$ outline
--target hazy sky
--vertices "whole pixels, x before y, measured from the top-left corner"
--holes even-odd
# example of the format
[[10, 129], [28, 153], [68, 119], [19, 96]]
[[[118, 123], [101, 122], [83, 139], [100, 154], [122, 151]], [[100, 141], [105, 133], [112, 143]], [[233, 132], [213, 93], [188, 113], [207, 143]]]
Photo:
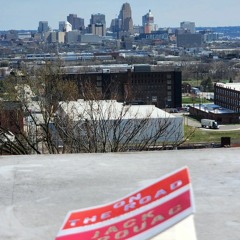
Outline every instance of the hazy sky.
[[102, 13], [106, 15], [107, 27], [108, 27], [112, 19], [118, 16], [120, 10], [123, 3], [127, 2], [130, 3], [132, 11], [133, 21], [135, 25], [141, 24], [142, 16], [146, 14], [150, 8], [155, 18], [155, 22], [160, 27], [178, 27], [182, 21], [191, 21], [195, 22], [197, 27], [204, 26], [240, 26], [240, 0], [156, 0], [131, 0], [127, 1], [117, 0], [60, 0], [0, 0], [0, 30], [19, 29], [37, 29], [39, 21], [44, 20], [48, 21], [51, 28], [56, 29], [59, 21], [64, 21], [69, 13], [75, 13], [80, 17], [85, 19], [85, 27], [89, 22], [92, 13]]

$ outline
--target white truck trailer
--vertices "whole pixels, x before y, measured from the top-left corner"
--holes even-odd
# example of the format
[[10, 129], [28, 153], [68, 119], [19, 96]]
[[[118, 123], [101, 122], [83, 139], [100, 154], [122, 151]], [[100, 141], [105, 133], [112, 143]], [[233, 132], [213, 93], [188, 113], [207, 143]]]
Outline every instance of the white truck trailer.
[[207, 119], [201, 119], [201, 125], [204, 129], [204, 127], [206, 128], [213, 129], [217, 129], [219, 128], [218, 124], [215, 120]]

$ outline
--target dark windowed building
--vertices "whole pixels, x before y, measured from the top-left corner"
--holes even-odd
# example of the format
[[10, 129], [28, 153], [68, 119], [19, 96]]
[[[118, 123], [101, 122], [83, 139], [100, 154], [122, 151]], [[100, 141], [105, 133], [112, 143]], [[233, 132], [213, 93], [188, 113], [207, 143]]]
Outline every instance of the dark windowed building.
[[67, 17], [67, 21], [72, 25], [72, 29], [75, 30], [81, 30], [85, 29], [84, 23], [84, 19], [76, 16], [78, 15], [76, 14], [69, 14]]
[[216, 83], [214, 89], [214, 100], [215, 104], [219, 105], [223, 107], [234, 111], [235, 112], [240, 113], [240, 83], [229, 83], [225, 84], [221, 83]]
[[180, 71], [152, 71], [149, 65], [147, 66], [141, 65], [130, 68], [124, 70], [108, 69], [107, 68], [101, 69], [96, 72], [75, 73], [77, 74], [69, 73], [65, 76], [68, 80], [76, 80], [79, 87], [80, 98], [91, 98], [91, 93], [96, 97], [98, 93], [100, 98], [109, 99], [114, 99], [121, 102], [136, 104], [153, 104], [159, 108], [176, 108], [181, 107], [182, 102], [181, 97], [181, 90], [182, 76]]
[[190, 48], [197, 48], [202, 47], [203, 39], [203, 38], [202, 34], [197, 33], [191, 34], [193, 33], [184, 33], [180, 34], [177, 34], [177, 47]]
[[38, 33], [44, 33], [48, 31], [49, 31], [48, 21], [40, 21], [39, 24], [38, 29]]

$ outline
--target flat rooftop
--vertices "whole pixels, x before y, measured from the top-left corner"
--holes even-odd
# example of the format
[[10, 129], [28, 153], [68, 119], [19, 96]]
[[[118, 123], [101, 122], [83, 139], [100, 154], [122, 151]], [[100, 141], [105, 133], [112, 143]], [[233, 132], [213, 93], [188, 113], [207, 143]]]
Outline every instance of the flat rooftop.
[[212, 149], [144, 152], [93, 154], [49, 155], [9, 156], [0, 156], [0, 239], [29, 240], [53, 240], [62, 225], [68, 211], [108, 203], [123, 197], [151, 183], [162, 176], [185, 166], [189, 167], [191, 176], [196, 208], [195, 219], [195, 224], [198, 240], [239, 240], [240, 218], [240, 156], [240, 148], [226, 148]]
[[218, 86], [234, 90], [240, 91], [240, 83], [217, 83], [217, 87]]
[[196, 108], [202, 111], [215, 113], [216, 114], [220, 114], [235, 113], [235, 111], [225, 108], [215, 104], [210, 103], [208, 104], [196, 104], [195, 103], [194, 108]]

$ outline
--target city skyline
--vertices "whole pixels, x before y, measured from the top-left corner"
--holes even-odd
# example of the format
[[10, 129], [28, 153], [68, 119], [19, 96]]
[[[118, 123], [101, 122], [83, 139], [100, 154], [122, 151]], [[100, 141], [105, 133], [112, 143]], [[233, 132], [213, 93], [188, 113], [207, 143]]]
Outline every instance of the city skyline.
[[13, 29], [20, 30], [22, 29], [37, 30], [39, 21], [48, 21], [49, 25], [53, 30], [58, 28], [59, 21], [64, 21], [70, 13], [77, 14], [77, 16], [85, 19], [85, 26], [89, 24], [91, 16], [91, 14], [101, 13], [106, 15], [106, 24], [109, 28], [112, 19], [118, 17], [120, 11], [122, 6], [126, 2], [130, 4], [132, 12], [133, 22], [134, 25], [141, 25], [142, 21], [142, 16], [146, 14], [150, 8], [154, 17], [154, 22], [160, 27], [179, 27], [181, 21], [191, 21], [196, 23], [196, 27], [207, 26], [205, 27], [224, 26], [240, 26], [240, 16], [238, 12], [240, 5], [239, 0], [231, 0], [227, 1], [219, 0], [199, 0], [198, 2], [194, 2], [191, 0], [182, 0], [181, 3], [177, 0], [168, 1], [166, 0], [152, 0], [149, 5], [143, 0], [132, 0], [126, 1], [118, 0], [114, 1], [104, 0], [90, 0], [82, 2], [78, 0], [72, 0], [64, 2], [60, 2], [56, 0], [47, 1], [47, 0], [38, 1], [28, 0], [20, 0], [4, 1], [0, 0], [2, 8], [0, 16], [0, 30], [8, 30]]

